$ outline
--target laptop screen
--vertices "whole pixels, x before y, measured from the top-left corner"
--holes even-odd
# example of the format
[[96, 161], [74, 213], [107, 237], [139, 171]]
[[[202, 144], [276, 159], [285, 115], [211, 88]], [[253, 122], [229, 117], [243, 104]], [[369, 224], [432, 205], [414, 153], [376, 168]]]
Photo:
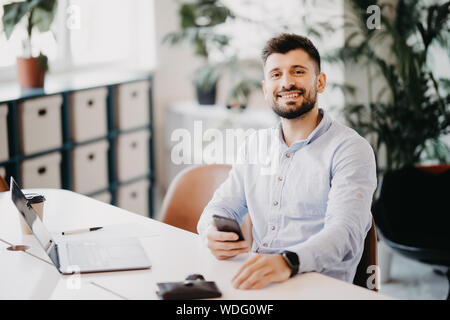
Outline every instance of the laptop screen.
[[28, 202], [21, 190], [11, 176], [11, 184], [10, 188], [11, 192], [12, 200], [20, 213], [32, 231], [36, 238], [40, 243], [46, 252], [47, 254], [49, 249], [54, 242], [50, 234], [34, 210]]

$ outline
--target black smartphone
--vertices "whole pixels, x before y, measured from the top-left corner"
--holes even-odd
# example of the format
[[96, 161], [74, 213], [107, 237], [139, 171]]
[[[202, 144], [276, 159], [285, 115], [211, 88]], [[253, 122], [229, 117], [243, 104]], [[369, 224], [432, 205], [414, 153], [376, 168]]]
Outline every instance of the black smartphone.
[[213, 215], [213, 218], [218, 230], [220, 231], [227, 232], [232, 232], [236, 233], [239, 237], [238, 240], [234, 240], [236, 241], [240, 241], [244, 240], [243, 234], [237, 221], [231, 218], [221, 216], [217, 215]]

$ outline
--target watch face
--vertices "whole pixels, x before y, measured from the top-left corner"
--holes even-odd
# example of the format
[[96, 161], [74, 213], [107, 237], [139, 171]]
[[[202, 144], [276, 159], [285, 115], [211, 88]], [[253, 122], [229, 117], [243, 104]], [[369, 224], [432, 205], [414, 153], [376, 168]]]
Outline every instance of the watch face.
[[285, 251], [285, 255], [291, 264], [296, 267], [299, 265], [299, 261], [298, 256], [296, 253], [288, 251]]

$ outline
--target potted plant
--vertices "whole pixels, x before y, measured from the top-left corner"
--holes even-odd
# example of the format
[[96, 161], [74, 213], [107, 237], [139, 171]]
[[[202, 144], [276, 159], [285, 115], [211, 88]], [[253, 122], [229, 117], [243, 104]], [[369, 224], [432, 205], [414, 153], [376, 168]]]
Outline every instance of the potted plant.
[[[345, 24], [347, 34], [344, 47], [328, 55], [327, 60], [358, 64], [367, 70], [369, 99], [368, 103], [349, 103], [344, 108], [344, 115], [349, 124], [363, 136], [372, 138], [372, 145], [378, 158], [381, 156], [380, 149], [385, 148], [386, 164], [382, 169], [377, 162], [377, 171], [383, 176], [372, 209], [380, 233], [389, 245], [401, 253], [426, 262], [423, 257], [432, 254], [436, 256], [449, 251], [448, 221], [446, 197], [450, 175], [450, 148], [440, 139], [450, 133], [450, 90], [449, 77], [438, 79], [430, 61], [430, 47], [435, 46], [442, 47], [448, 52], [449, 34], [450, 1], [430, 2], [422, 3], [416, 0], [400, 0], [392, 4], [381, 4], [374, 0], [348, 0], [353, 12]], [[366, 23], [370, 15], [366, 9], [372, 5], [377, 5], [380, 9], [380, 29], [369, 29]], [[385, 86], [374, 96], [375, 82], [379, 78]], [[438, 164], [424, 165], [424, 160], [432, 160]], [[434, 258], [428, 261], [439, 261]]]
[[231, 108], [233, 107], [237, 107], [241, 110], [245, 109], [248, 105], [251, 94], [254, 90], [261, 90], [261, 81], [264, 77], [260, 62], [255, 60], [239, 60], [235, 55], [226, 62], [226, 70], [230, 75], [231, 88], [229, 91], [227, 99], [228, 102], [227, 107]]
[[45, 32], [49, 31], [55, 15], [57, 4], [57, 0], [30, 0], [21, 2], [15, 2], [3, 5], [3, 15], [2, 19], [4, 31], [7, 39], [10, 38], [16, 26], [24, 19], [26, 20], [26, 39], [23, 40], [23, 56], [17, 58], [17, 74], [19, 83], [22, 88], [28, 88], [43, 87], [44, 83], [45, 74], [48, 70], [48, 57], [41, 52], [37, 57], [32, 57], [31, 42], [32, 36], [36, 29], [40, 32]]
[[187, 41], [193, 46], [195, 54], [203, 59], [203, 65], [195, 71], [195, 76], [194, 81], [197, 93], [198, 102], [202, 105], [214, 104], [216, 96], [216, 87], [219, 76], [218, 67], [210, 61], [210, 51], [214, 49], [221, 49], [229, 43], [229, 37], [215, 32], [214, 27], [225, 22], [228, 18], [233, 18], [233, 13], [217, 0], [195, 0], [197, 1], [186, 3], [181, 3], [179, 8], [180, 22], [180, 31], [172, 32], [168, 34], [164, 37], [163, 41], [172, 45]]

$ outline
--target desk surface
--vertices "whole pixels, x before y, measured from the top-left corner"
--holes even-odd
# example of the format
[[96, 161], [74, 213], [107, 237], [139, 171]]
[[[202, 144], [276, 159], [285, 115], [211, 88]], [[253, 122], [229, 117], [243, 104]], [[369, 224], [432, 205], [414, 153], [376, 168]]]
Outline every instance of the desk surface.
[[[34, 189], [29, 191], [41, 193], [46, 197], [44, 212], [44, 223], [58, 242], [60, 231], [104, 225], [104, 229], [88, 234], [82, 234], [67, 236], [79, 239], [118, 236], [131, 236], [138, 237], [152, 263], [152, 269], [146, 270], [126, 271], [64, 276], [58, 272], [32, 235], [22, 235], [19, 215], [11, 200], [9, 192], [0, 193], [0, 272], [0, 299], [156, 299], [157, 282], [174, 281], [182, 281], [188, 274], [200, 273], [208, 280], [216, 282], [223, 295], [222, 299], [264, 299], [269, 300], [288, 299], [389, 299], [389, 297], [316, 273], [300, 274], [289, 280], [280, 284], [272, 284], [260, 290], [237, 290], [232, 287], [231, 279], [250, 254], [245, 254], [226, 261], [218, 261], [201, 242], [197, 235], [98, 201], [70, 191], [49, 189]], [[11, 244], [31, 246], [26, 252], [6, 250]]]

